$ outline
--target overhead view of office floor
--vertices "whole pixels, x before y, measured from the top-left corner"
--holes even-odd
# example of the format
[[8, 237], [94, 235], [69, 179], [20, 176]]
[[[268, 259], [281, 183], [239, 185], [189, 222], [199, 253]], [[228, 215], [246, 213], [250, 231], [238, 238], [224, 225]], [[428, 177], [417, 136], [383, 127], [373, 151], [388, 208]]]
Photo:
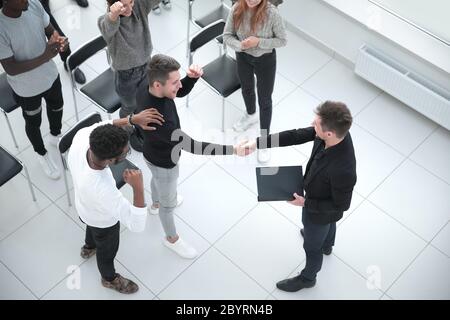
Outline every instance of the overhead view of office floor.
[[[260, 299], [264, 300], [307, 299], [450, 299], [450, 48], [447, 42], [420, 29], [383, 7], [366, 0], [286, 0], [278, 8], [286, 23], [288, 40], [287, 46], [277, 49], [277, 69], [273, 101], [272, 132], [310, 126], [314, 118], [314, 109], [325, 100], [345, 101], [352, 113], [353, 123], [351, 130], [357, 164], [357, 179], [350, 208], [337, 224], [336, 242], [331, 255], [325, 256], [315, 287], [291, 293], [281, 291], [274, 286], [280, 280], [297, 275], [304, 267], [306, 258], [299, 230], [302, 226], [300, 208], [284, 202], [258, 202], [255, 167], [261, 166], [255, 154], [246, 157], [226, 156], [200, 156], [182, 152], [177, 192], [185, 198], [183, 204], [175, 209], [175, 220], [179, 233], [200, 253], [194, 260], [182, 259], [162, 244], [164, 234], [158, 215], [149, 215], [144, 232], [134, 234], [121, 225], [120, 246], [115, 261], [116, 271], [139, 284], [139, 292], [126, 296], [102, 286], [95, 256], [85, 260], [79, 256], [84, 240], [85, 225], [79, 220], [75, 207], [68, 204], [64, 179], [52, 180], [45, 176], [25, 132], [25, 125], [20, 108], [7, 114], [19, 148], [14, 143], [4, 116], [0, 115], [0, 145], [18, 158], [27, 168], [36, 196], [33, 202], [24, 170], [0, 187], [0, 299]], [[175, 99], [182, 129], [197, 140], [234, 144], [246, 138], [255, 138], [259, 133], [257, 125], [243, 133], [235, 133], [231, 127], [246, 111], [240, 89], [226, 99], [224, 126], [222, 133], [222, 98], [199, 80], [190, 96], [188, 108], [184, 97]], [[183, 77], [188, 64], [186, 52], [187, 39], [188, 0], [172, 0], [172, 8], [148, 15], [155, 54], [161, 52], [180, 61]], [[69, 39], [72, 50], [100, 34], [96, 19], [106, 11], [106, 0], [89, 0], [89, 8], [80, 8], [71, 0], [51, 0], [50, 5], [54, 16]], [[303, 145], [272, 149], [266, 166], [306, 165], [313, 143]], [[64, 99], [63, 132], [76, 123], [70, 77], [57, 55], [54, 59], [60, 74]], [[80, 67], [89, 82], [109, 67], [105, 52], [101, 52]], [[205, 65], [219, 55], [220, 46], [213, 40], [194, 54], [194, 63]], [[150, 201], [150, 172], [141, 154], [133, 149], [128, 157], [143, 171], [146, 200]], [[192, 8], [194, 17], [202, 16], [217, 7], [219, 0], [195, 0]], [[41, 127], [49, 154], [63, 171], [59, 151], [48, 144], [49, 132], [48, 121], [44, 113]], [[76, 93], [80, 119], [100, 108]], [[127, 185], [120, 190], [132, 201], [132, 189]], [[73, 184], [68, 172], [70, 195], [73, 200]], [[191, 37], [200, 28], [191, 23]], [[407, 29], [413, 30], [409, 36], [399, 34]], [[401, 78], [394, 73], [404, 71]], [[443, 108], [433, 113], [433, 107]], [[111, 118], [118, 118], [118, 110]], [[404, 27], [393, 27], [398, 22]], [[103, 120], [108, 114], [101, 112]]]

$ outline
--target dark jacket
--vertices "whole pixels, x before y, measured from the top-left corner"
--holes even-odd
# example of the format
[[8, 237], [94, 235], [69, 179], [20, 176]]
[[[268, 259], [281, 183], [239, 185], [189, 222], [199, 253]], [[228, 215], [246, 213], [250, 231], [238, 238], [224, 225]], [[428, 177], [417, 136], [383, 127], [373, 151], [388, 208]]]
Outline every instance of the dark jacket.
[[[304, 173], [305, 208], [311, 219], [314, 223], [321, 224], [325, 224], [337, 221], [341, 219], [344, 211], [348, 210], [350, 206], [353, 189], [357, 179], [356, 174], [356, 162], [353, 145], [350, 133], [338, 144], [334, 146], [324, 150], [324, 141], [317, 136], [313, 127], [286, 131], [277, 134], [269, 135], [267, 143], [267, 147], [275, 147], [278, 140], [280, 147], [302, 144], [310, 141], [314, 141], [312, 152]], [[316, 163], [311, 171], [311, 168], [314, 158], [323, 149], [323, 153], [319, 155]], [[258, 148], [262, 147], [258, 138]]]

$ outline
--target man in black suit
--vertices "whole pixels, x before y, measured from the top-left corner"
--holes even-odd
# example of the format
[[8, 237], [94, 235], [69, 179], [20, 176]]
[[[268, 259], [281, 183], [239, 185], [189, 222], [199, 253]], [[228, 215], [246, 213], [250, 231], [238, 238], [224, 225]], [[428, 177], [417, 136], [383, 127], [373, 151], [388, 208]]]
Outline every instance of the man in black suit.
[[306, 254], [306, 265], [298, 276], [277, 282], [277, 288], [284, 291], [294, 292], [304, 288], [312, 288], [316, 283], [316, 276], [322, 267], [323, 254], [330, 255], [334, 244], [336, 232], [336, 222], [343, 217], [343, 212], [350, 208], [353, 189], [356, 182], [356, 162], [352, 140], [349, 132], [352, 122], [352, 116], [346, 105], [340, 102], [326, 101], [317, 107], [315, 111], [316, 115], [312, 127], [286, 131], [267, 136], [267, 142], [263, 137], [242, 146], [239, 154], [249, 154], [257, 149], [289, 146], [314, 141], [311, 156], [307, 164], [304, 177], [305, 198], [294, 193], [294, 200], [288, 202], [294, 205], [302, 207], [302, 221], [304, 228], [300, 230], [304, 240], [303, 248]]

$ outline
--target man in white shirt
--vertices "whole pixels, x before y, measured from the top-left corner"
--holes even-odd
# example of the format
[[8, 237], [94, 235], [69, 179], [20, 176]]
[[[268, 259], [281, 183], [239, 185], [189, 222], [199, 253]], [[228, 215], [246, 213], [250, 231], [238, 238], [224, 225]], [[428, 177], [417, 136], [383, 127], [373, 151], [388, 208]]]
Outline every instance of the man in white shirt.
[[72, 176], [75, 196], [75, 206], [80, 218], [86, 225], [85, 245], [81, 249], [81, 256], [86, 259], [95, 254], [97, 255], [97, 264], [102, 277], [101, 281], [103, 286], [128, 294], [136, 292], [139, 288], [134, 282], [121, 276], [115, 272], [114, 261], [119, 247], [120, 221], [132, 232], [142, 232], [145, 227], [147, 212], [144, 196], [143, 178], [140, 170], [125, 170], [123, 178], [133, 188], [134, 198], [132, 205], [117, 188], [115, 181], [109, 166], [124, 160], [130, 150], [128, 143], [128, 133], [120, 127], [129, 124], [139, 125], [145, 130], [156, 130], [148, 124], [155, 123], [161, 125], [164, 121], [161, 115], [154, 109], [149, 109], [135, 115], [131, 115], [127, 118], [105, 121], [79, 130], [73, 140], [68, 156], [68, 165]]

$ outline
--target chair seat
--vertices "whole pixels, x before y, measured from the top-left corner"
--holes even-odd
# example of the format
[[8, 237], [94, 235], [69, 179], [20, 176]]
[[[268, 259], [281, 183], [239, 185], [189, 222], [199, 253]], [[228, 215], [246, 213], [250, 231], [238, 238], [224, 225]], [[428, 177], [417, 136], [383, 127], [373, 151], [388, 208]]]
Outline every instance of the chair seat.
[[82, 87], [80, 91], [94, 101], [108, 113], [113, 113], [121, 107], [121, 102], [119, 97], [115, 90], [114, 79], [114, 75], [113, 71], [109, 68], [97, 77]]
[[7, 81], [7, 77], [6, 73], [4, 73], [0, 75], [0, 108], [2, 109], [7, 113], [9, 113], [13, 111], [19, 107], [16, 103], [14, 99], [12, 90]]
[[227, 18], [230, 11], [226, 6], [222, 4], [211, 12], [200, 18], [195, 20], [195, 22], [199, 27], [203, 28], [216, 21], [222, 19], [227, 22]]
[[23, 167], [21, 163], [19, 162], [5, 150], [4, 149], [0, 147], [0, 186], [1, 186], [8, 181], [18, 174], [22, 169]]
[[237, 62], [227, 55], [223, 53], [223, 55], [209, 63], [203, 68], [204, 72], [202, 79], [206, 82], [218, 92], [221, 96], [227, 97], [239, 89], [241, 86], [237, 71]]
[[125, 169], [133, 169], [137, 170], [140, 169], [126, 159], [124, 161], [117, 163], [119, 164], [111, 165], [110, 168], [111, 170], [114, 178], [116, 182], [116, 187], [119, 189], [123, 187], [126, 183], [123, 178], [123, 173]]

